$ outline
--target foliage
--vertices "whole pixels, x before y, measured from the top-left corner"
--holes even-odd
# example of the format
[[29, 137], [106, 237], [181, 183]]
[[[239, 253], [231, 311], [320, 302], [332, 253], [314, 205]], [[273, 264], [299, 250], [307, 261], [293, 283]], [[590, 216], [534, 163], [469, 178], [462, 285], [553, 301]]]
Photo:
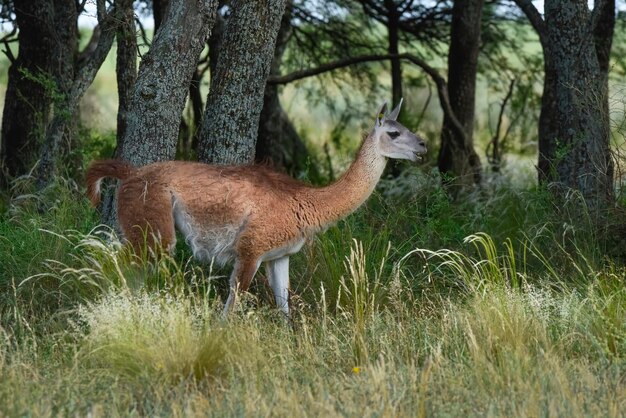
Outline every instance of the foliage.
[[142, 261], [130, 255], [113, 239], [93, 230], [96, 218], [70, 182], [58, 184], [52, 192], [59, 199], [41, 212], [40, 202], [25, 197], [13, 202], [1, 219], [0, 390], [2, 415], [106, 416], [287, 415], [429, 416], [433, 415], [506, 416], [570, 415], [620, 416], [626, 398], [623, 377], [626, 372], [626, 268], [599, 255], [604, 244], [585, 221], [562, 212], [560, 221], [545, 214], [552, 213], [548, 193], [501, 183], [456, 203], [439, 192], [439, 180], [431, 175], [413, 171], [394, 182], [385, 180], [369, 204], [319, 237], [294, 258], [292, 276], [293, 329], [282, 322], [261, 279], [227, 323], [220, 319], [221, 299], [216, 296], [212, 270], [190, 261], [186, 251], [174, 258], [142, 254]]
[[[503, 149], [508, 154], [498, 175], [486, 175], [483, 186], [453, 200], [442, 188], [438, 171], [408, 167], [394, 179], [383, 179], [368, 204], [312, 241], [291, 259], [293, 326], [284, 324], [261, 272], [236, 312], [225, 323], [220, 317], [229, 271], [195, 263], [181, 238], [175, 256], [129, 253], [110, 230], [97, 227], [98, 218], [74, 180], [61, 179], [37, 195], [28, 177], [18, 179], [0, 203], [0, 399], [1, 416], [222, 416], [226, 415], [331, 416], [622, 416], [626, 399], [626, 277], [622, 191], [613, 212], [599, 222], [582, 209], [574, 192], [557, 203], [546, 188], [536, 186], [534, 169], [524, 155], [534, 152], [533, 134], [538, 104], [538, 46], [528, 25], [493, 18], [484, 32], [481, 68], [484, 94], [477, 99], [479, 143], [491, 141], [505, 85], [501, 75], [516, 79], [516, 87], [503, 118], [503, 131], [511, 128]], [[286, 110], [317, 151], [317, 161], [328, 161], [328, 179], [340, 173], [357, 145], [355, 131], [369, 128], [369, 118], [387, 84], [379, 64], [361, 65], [318, 82], [305, 81], [284, 90], [282, 97]], [[363, 29], [363, 15], [305, 11], [303, 2], [297, 2], [295, 44], [309, 45], [309, 55], [292, 46], [287, 52], [284, 70], [294, 70], [344, 57], [351, 41], [359, 40], [353, 55], [384, 51], [384, 28], [375, 24]], [[420, 72], [404, 67], [408, 123], [438, 139], [441, 115], [428, 98], [428, 83]], [[86, 128], [78, 133], [79, 155], [86, 161], [111, 155], [115, 136]], [[441, 57], [405, 37], [402, 46], [443, 68]], [[349, 114], [363, 111], [363, 125], [352, 122]], [[110, 71], [99, 92], [114, 87]], [[80, 163], [65, 172], [80, 179]], [[333, 104], [330, 112], [318, 103], [324, 99]], [[81, 116], [92, 124], [93, 114], [88, 110]], [[430, 159], [436, 156], [435, 143], [429, 144]], [[115, 106], [102, 113], [111, 121]], [[365, 96], [369, 104], [350, 107]], [[444, 44], [430, 39], [434, 52]]]

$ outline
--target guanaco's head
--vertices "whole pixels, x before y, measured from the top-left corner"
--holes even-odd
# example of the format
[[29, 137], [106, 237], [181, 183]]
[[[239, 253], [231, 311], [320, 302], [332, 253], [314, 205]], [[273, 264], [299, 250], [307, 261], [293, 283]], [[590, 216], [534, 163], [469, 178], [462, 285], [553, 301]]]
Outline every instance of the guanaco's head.
[[410, 131], [396, 120], [400, 111], [402, 100], [394, 110], [387, 114], [387, 102], [384, 103], [377, 114], [376, 121], [373, 133], [373, 138], [377, 140], [378, 150], [380, 154], [386, 157], [396, 159], [407, 159], [411, 161], [417, 161], [427, 151], [424, 139]]

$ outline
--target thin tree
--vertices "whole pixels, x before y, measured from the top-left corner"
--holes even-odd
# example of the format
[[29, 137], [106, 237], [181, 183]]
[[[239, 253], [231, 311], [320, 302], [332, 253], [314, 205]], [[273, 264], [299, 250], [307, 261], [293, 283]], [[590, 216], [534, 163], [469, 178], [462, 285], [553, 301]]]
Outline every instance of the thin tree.
[[[261, 113], [256, 147], [255, 160], [261, 163], [269, 163], [274, 167], [284, 169], [293, 174], [305, 170], [309, 153], [307, 149], [281, 105], [279, 96], [280, 86], [272, 83], [267, 83], [265, 87], [263, 106]], [[289, 0], [282, 19], [277, 39], [270, 71], [270, 77], [280, 75], [283, 57], [292, 33], [292, 16], [293, 2]]]
[[480, 47], [481, 19], [484, 0], [455, 0], [452, 13], [450, 44], [448, 56], [448, 95], [453, 112], [462, 127], [461, 131], [449, 115], [444, 113], [444, 118], [441, 137], [441, 145], [438, 157], [438, 165], [440, 172], [448, 176], [447, 183], [458, 189], [481, 182], [481, 163], [473, 145], [473, 131], [475, 114], [475, 96], [478, 58]]

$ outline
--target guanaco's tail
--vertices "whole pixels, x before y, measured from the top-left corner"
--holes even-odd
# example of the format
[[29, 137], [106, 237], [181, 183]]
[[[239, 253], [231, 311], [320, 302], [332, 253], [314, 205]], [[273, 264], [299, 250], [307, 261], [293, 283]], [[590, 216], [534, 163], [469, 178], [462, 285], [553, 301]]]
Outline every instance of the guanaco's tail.
[[112, 160], [105, 160], [97, 161], [91, 164], [86, 173], [87, 196], [95, 207], [100, 201], [100, 186], [102, 179], [108, 177], [123, 180], [129, 177], [135, 170], [130, 164], [123, 161], [110, 159]]

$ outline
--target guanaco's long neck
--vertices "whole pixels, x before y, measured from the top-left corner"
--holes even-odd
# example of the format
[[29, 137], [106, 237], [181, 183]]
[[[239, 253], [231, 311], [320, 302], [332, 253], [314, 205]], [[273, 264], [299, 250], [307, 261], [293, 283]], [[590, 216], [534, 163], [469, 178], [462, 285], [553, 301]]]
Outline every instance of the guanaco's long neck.
[[315, 209], [318, 226], [323, 226], [336, 221], [348, 215], [357, 209], [371, 195], [383, 172], [388, 158], [379, 154], [375, 148], [375, 142], [370, 134], [364, 141], [355, 159], [349, 168], [337, 182], [325, 187], [311, 190], [311, 203]]

